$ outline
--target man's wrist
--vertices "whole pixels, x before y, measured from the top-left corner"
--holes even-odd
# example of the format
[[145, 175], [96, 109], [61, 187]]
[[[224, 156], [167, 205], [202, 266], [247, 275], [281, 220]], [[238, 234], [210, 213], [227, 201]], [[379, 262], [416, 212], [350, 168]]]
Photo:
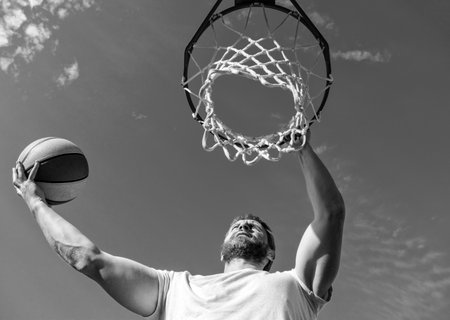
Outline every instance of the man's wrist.
[[310, 152], [312, 149], [312, 148], [309, 143], [308, 140], [303, 147], [298, 151], [299, 156], [303, 156], [306, 152]]
[[32, 211], [36, 210], [39, 206], [43, 205], [47, 205], [46, 200], [37, 195], [34, 195], [32, 196], [27, 197], [25, 201], [30, 210]]

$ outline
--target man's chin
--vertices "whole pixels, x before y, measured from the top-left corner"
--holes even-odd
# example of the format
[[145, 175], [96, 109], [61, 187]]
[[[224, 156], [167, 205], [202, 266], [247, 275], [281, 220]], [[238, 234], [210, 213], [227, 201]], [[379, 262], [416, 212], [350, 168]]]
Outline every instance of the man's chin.
[[228, 262], [234, 259], [238, 258], [255, 261], [259, 263], [267, 256], [268, 246], [260, 243], [256, 243], [246, 236], [239, 236], [230, 241], [223, 244], [222, 249], [222, 256], [224, 261]]

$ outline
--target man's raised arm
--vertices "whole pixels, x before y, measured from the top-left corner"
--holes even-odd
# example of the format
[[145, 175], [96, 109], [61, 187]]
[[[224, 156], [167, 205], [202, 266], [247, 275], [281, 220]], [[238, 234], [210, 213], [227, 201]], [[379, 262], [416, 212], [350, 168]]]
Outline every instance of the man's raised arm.
[[308, 195], [312, 204], [314, 215], [314, 219], [307, 228], [301, 240], [297, 251], [295, 269], [298, 276], [317, 296], [327, 298], [327, 293], [333, 282], [338, 272], [342, 240], [345, 212], [344, 201], [329, 172], [312, 148], [308, 141], [302, 150], [299, 151], [299, 158], [306, 183]]
[[96, 281], [101, 286], [119, 303], [135, 313], [145, 316], [152, 314], [156, 308], [159, 283], [156, 272], [150, 268], [131, 260], [111, 255], [102, 251], [76, 228], [60, 216], [46, 203], [44, 193], [33, 181], [39, 167], [37, 162], [27, 178], [22, 164], [18, 162], [13, 171], [13, 183], [18, 194], [22, 197], [35, 218], [47, 241], [54, 251], [67, 263], [75, 269]]

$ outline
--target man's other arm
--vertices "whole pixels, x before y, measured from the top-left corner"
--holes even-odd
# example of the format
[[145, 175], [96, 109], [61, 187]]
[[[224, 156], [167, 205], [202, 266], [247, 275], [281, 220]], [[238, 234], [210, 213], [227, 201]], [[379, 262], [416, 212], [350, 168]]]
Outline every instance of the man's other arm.
[[48, 243], [55, 252], [67, 263], [75, 269], [94, 280], [119, 303], [128, 309], [143, 316], [148, 316], [156, 310], [159, 284], [157, 274], [153, 269], [131, 260], [109, 254], [101, 250], [75, 227], [59, 215], [46, 203], [44, 193], [33, 181], [39, 166], [37, 163], [27, 178], [21, 163], [18, 163], [13, 170], [13, 183], [18, 194], [23, 198], [29, 209], [34, 216]]
[[302, 150], [299, 151], [299, 158], [306, 183], [307, 191], [313, 208], [314, 216], [313, 220], [307, 228], [302, 237], [297, 251], [295, 269], [298, 276], [318, 297], [325, 297], [335, 278], [339, 268], [345, 211], [344, 201], [329, 172], [312, 148], [308, 141]]

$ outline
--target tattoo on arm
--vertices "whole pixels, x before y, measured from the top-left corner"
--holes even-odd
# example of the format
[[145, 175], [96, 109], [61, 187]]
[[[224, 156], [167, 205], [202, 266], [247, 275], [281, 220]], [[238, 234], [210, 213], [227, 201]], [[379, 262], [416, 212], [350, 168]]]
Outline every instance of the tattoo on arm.
[[82, 271], [87, 265], [90, 250], [91, 251], [91, 249], [81, 246], [75, 246], [69, 245], [55, 240], [54, 244], [54, 248], [58, 255], [67, 263], [77, 270]]

